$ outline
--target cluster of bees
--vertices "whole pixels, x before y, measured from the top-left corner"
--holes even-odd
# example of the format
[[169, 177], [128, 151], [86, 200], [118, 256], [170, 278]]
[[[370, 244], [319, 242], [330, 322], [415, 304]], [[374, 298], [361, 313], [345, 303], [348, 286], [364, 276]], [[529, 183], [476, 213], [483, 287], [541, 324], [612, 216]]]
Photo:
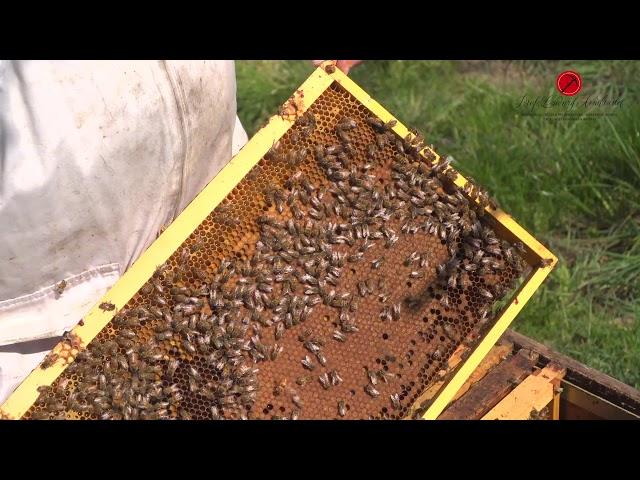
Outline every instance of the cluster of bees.
[[[272, 418], [296, 419], [304, 414], [303, 387], [315, 380], [327, 391], [344, 381], [338, 369], [327, 369], [326, 342], [348, 343], [351, 336], [359, 334], [358, 303], [373, 295], [380, 301], [380, 318], [366, 321], [396, 322], [402, 318], [404, 309], [417, 310], [437, 297], [444, 307], [449, 307], [449, 290], [470, 285], [470, 277], [498, 273], [509, 267], [520, 274], [524, 269], [523, 246], [500, 240], [481, 220], [486, 207], [496, 208], [486, 191], [470, 181], [462, 191], [452, 184], [457, 175], [446, 159], [437, 159], [416, 131], [400, 139], [392, 130], [395, 123], [369, 118], [365, 125], [345, 116], [335, 126], [335, 144], [315, 144], [313, 150], [295, 146], [302, 139], [310, 139], [317, 124], [309, 112], [300, 118], [289, 137], [294, 146], [286, 151], [275, 143], [264, 159], [294, 167], [312, 157], [330, 182], [328, 188], [319, 188], [298, 170], [280, 186], [270, 186], [262, 193], [270, 211], [256, 219], [260, 232], [252, 257], [245, 261], [230, 256], [208, 270], [197, 264], [194, 254], [205, 242], [197, 241], [176, 253], [178, 268], [160, 267], [140, 291], [149, 301], [142, 305], [121, 310], [114, 316], [115, 337], [94, 340], [68, 368], [63, 380], [43, 389], [32, 418], [64, 418], [68, 410], [102, 419], [188, 419], [194, 416], [186, 406], [185, 398], [197, 398], [209, 405], [209, 419], [251, 418], [259, 388], [260, 364], [275, 361], [284, 353], [282, 340], [289, 330], [307, 321], [316, 307], [322, 305], [336, 310], [337, 326], [328, 338], [316, 336], [307, 328], [298, 338], [308, 353], [298, 361], [302, 374], [294, 383], [276, 386], [276, 394], [290, 398], [290, 412]], [[345, 268], [364, 261], [364, 254], [376, 244], [392, 250], [398, 241], [420, 232], [435, 236], [446, 244], [451, 258], [443, 264], [433, 264], [427, 253], [414, 251], [404, 259], [404, 266], [411, 268], [410, 279], [425, 278], [425, 272], [436, 272], [436, 280], [430, 290], [392, 304], [383, 278], [374, 276], [358, 283], [354, 291], [340, 290]], [[477, 287], [487, 303], [478, 314], [482, 323], [490, 319], [490, 305], [507, 293], [507, 285]], [[368, 370], [363, 389], [371, 398], [379, 398], [379, 382], [392, 382], [395, 376], [383, 370]], [[351, 139], [358, 128], [373, 128], [375, 141], [365, 147], [365, 162]], [[381, 184], [371, 172], [382, 165], [391, 165], [391, 181]], [[383, 400], [393, 409], [400, 410], [401, 400], [396, 392]], [[338, 399], [335, 412], [342, 418], [348, 415], [346, 401]], [[384, 254], [369, 263], [373, 273], [385, 263]], [[395, 146], [396, 156], [391, 160], [382, 153], [387, 145]], [[239, 223], [226, 213], [216, 216], [227, 224]], [[402, 225], [397, 232], [388, 225], [392, 218]], [[68, 375], [78, 375], [72, 389]], [[143, 326], [151, 335], [142, 336]]]

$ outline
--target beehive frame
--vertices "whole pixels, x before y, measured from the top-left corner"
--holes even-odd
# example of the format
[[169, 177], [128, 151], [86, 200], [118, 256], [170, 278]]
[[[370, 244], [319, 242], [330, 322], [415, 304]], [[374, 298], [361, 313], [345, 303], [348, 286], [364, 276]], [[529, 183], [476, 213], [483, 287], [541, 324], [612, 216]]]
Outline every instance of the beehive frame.
[[[86, 347], [111, 320], [117, 311], [127, 303], [153, 274], [157, 267], [165, 262], [263, 157], [276, 141], [281, 138], [294, 123], [296, 116], [274, 115], [268, 122], [220, 172], [159, 237], [72, 331], [78, 341], [72, 350], [63, 341], [54, 349], [62, 359], [46, 369], [36, 368], [21, 384], [0, 408], [0, 417], [17, 419], [23, 416], [39, 396], [38, 387], [52, 384], [73, 360], [77, 350]], [[492, 226], [507, 238], [521, 241], [526, 247], [525, 259], [532, 269], [490, 329], [429, 405], [423, 415], [424, 419], [434, 419], [438, 417], [459, 389], [538, 288], [557, 262], [557, 258], [519, 225], [511, 216], [501, 210], [486, 209], [486, 213], [493, 219]], [[375, 116], [386, 122], [395, 118], [331, 63], [326, 61], [312, 73], [291, 98], [299, 112], [304, 112], [334, 81], [354, 97]], [[402, 138], [409, 131], [399, 120], [392, 130]], [[116, 311], [103, 311], [97, 306], [103, 302], [110, 302], [116, 305]], [[468, 181], [459, 173], [455, 182], [459, 187], [463, 187]], [[551, 261], [544, 267], [540, 262], [544, 260]]]

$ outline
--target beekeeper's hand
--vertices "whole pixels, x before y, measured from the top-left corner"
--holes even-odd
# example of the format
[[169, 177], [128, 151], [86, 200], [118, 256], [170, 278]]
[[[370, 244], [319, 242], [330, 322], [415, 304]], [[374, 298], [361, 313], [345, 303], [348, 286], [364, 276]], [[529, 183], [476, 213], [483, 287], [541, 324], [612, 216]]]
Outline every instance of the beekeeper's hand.
[[[348, 74], [351, 68], [363, 62], [363, 60], [337, 60], [336, 63], [337, 68], [338, 68], [346, 74]], [[313, 62], [316, 67], [326, 60], [314, 60]]]

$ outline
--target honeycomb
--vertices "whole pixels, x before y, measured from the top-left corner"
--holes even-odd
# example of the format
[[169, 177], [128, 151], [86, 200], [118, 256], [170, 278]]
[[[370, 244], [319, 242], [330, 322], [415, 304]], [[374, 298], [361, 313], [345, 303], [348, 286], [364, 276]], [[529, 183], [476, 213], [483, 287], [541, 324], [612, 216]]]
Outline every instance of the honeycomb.
[[416, 137], [401, 139], [386, 126], [371, 120], [371, 112], [334, 81], [311, 106], [174, 253], [51, 386], [41, 388], [40, 396], [23, 418], [42, 419], [399, 419], [405, 417], [420, 394], [432, 384], [452, 353], [462, 344], [473, 346], [493, 322], [492, 305], [511, 290], [527, 268], [516, 248], [496, 235], [467, 190], [458, 189], [444, 160], [435, 164], [410, 146]]

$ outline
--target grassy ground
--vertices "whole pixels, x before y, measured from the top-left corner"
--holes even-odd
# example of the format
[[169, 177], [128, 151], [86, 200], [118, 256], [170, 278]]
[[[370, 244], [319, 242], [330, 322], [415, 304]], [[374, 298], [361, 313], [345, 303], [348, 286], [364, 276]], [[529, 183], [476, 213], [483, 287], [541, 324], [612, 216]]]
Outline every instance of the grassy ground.
[[[352, 70], [351, 77], [406, 125], [418, 128], [440, 153], [454, 156], [456, 168], [486, 186], [510, 214], [561, 258], [556, 269], [513, 324], [515, 329], [629, 384], [640, 387], [640, 104], [640, 62], [466, 62], [370, 61]], [[239, 115], [250, 136], [306, 78], [314, 67], [303, 61], [239, 61], [237, 67]], [[577, 98], [583, 101], [590, 94], [624, 97], [623, 106], [612, 117], [558, 122], [519, 114], [514, 107], [523, 96], [558, 95], [554, 88], [556, 75], [566, 68], [578, 71], [583, 76], [584, 88]]]

